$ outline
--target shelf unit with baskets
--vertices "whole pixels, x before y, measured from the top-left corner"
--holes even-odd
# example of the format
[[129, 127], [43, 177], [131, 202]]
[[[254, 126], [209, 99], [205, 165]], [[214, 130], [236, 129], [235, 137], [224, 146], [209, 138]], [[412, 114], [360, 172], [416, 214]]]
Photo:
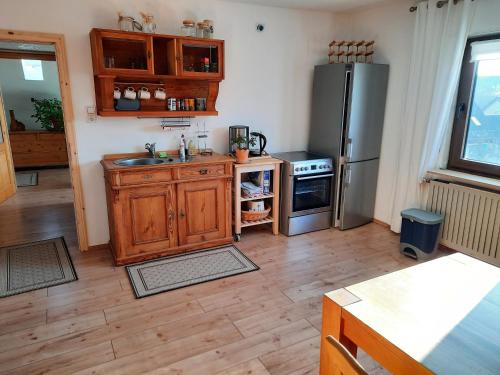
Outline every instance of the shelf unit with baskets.
[[[239, 241], [241, 237], [241, 229], [245, 227], [264, 224], [272, 224], [272, 228], [273, 234], [277, 235], [279, 230], [279, 210], [280, 188], [280, 165], [283, 161], [271, 157], [265, 158], [250, 159], [249, 163], [243, 164], [234, 164], [234, 187], [233, 194], [234, 212], [233, 223], [235, 240]], [[242, 182], [248, 179], [248, 174], [254, 172], [261, 172], [268, 171], [271, 173], [270, 180], [270, 192], [250, 197], [246, 197], [242, 196], [241, 187]], [[261, 200], [265, 201], [266, 211], [261, 212], [265, 215], [264, 217], [258, 212], [245, 211], [243, 207], [247, 202]]]

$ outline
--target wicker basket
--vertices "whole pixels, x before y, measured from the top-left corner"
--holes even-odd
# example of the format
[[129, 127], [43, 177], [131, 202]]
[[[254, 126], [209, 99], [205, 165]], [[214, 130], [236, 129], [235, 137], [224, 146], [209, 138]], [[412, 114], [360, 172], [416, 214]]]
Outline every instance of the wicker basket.
[[271, 208], [270, 206], [266, 206], [266, 209], [263, 211], [250, 211], [242, 210], [241, 213], [241, 217], [242, 221], [256, 221], [265, 219], [269, 215]]

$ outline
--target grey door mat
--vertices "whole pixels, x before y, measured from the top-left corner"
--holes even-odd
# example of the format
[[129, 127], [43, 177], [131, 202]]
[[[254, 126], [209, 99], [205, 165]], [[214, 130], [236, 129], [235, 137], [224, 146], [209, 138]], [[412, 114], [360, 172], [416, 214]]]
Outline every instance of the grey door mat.
[[246, 257], [242, 252], [232, 245], [185, 254], [167, 257], [132, 265], [126, 267], [136, 298], [140, 298], [217, 279], [258, 270], [260, 268]]
[[64, 240], [61, 236], [61, 238], [50, 239], [26, 244], [4, 247], [0, 248], [0, 297], [5, 297], [47, 287], [58, 285], [77, 280], [77, 276]]
[[17, 187], [36, 186], [38, 185], [38, 172], [16, 172], [15, 174]]

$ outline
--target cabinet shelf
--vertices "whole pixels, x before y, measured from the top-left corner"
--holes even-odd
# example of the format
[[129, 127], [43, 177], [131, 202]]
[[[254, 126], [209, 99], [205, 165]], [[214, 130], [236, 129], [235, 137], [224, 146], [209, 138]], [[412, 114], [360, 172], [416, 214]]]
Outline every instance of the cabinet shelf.
[[252, 221], [246, 221], [242, 220], [241, 223], [241, 227], [246, 227], [263, 224], [269, 223], [273, 223], [274, 221], [273, 217], [271, 216], [269, 216], [264, 219]]
[[242, 202], [249, 201], [259, 200], [268, 198], [272, 198], [274, 197], [274, 193], [270, 193], [268, 194], [262, 194], [257, 196], [251, 197], [241, 197], [240, 201]]
[[186, 117], [209, 116], [217, 116], [219, 112], [215, 111], [165, 111], [152, 110], [148, 111], [99, 111], [98, 114], [103, 117], [140, 117], [163, 118]]

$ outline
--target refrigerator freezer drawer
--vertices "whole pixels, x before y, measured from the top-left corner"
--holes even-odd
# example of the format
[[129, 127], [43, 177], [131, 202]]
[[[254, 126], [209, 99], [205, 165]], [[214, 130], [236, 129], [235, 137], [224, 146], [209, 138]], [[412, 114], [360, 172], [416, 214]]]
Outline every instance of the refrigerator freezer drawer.
[[347, 164], [344, 169], [344, 174], [342, 179], [340, 203], [340, 230], [348, 229], [363, 225], [372, 221], [374, 213], [379, 163], [379, 159], [374, 159], [367, 161]]

